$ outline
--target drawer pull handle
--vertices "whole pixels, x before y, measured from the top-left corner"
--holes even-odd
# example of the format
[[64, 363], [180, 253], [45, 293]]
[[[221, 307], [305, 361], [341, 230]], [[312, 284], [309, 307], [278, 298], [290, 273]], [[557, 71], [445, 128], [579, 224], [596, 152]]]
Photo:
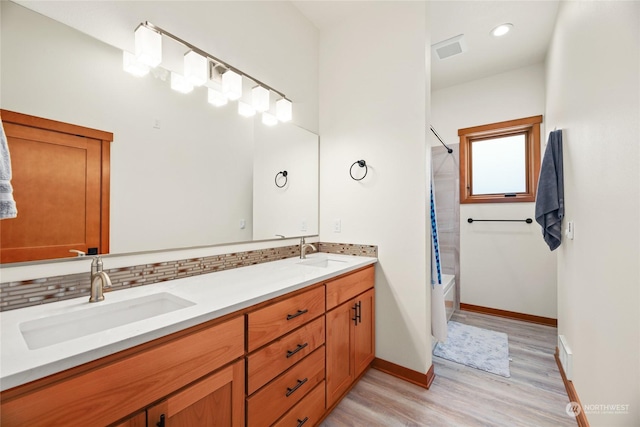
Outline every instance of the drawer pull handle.
[[356, 315], [358, 322], [355, 324], [359, 323], [362, 323], [361, 317], [362, 309], [361, 305], [361, 301], [358, 301], [357, 305], [356, 303], [357, 308]]
[[287, 388], [286, 398], [287, 397], [288, 397], [292, 394], [300, 387], [308, 381], [308, 378], [304, 378], [303, 380], [297, 380], [297, 384], [293, 387], [291, 388]]
[[352, 308], [354, 311], [354, 317], [350, 320], [353, 320], [355, 325], [357, 326], [358, 322], [358, 306], [356, 302]]
[[165, 427], [165, 414], [161, 414], [160, 417], [160, 421], [156, 423], [156, 426], [159, 427]]
[[287, 353], [286, 358], [289, 358], [301, 350], [308, 346], [308, 343], [303, 343], [305, 344], [300, 344], [293, 350], [287, 350]]
[[288, 314], [287, 316], [287, 320], [290, 320], [295, 318], [308, 312], [308, 310], [306, 309], [302, 310], [298, 310], [295, 314]]
[[302, 426], [307, 422], [309, 418], [307, 417], [306, 416], [303, 420], [297, 419], [298, 422], [297, 427], [301, 427]]

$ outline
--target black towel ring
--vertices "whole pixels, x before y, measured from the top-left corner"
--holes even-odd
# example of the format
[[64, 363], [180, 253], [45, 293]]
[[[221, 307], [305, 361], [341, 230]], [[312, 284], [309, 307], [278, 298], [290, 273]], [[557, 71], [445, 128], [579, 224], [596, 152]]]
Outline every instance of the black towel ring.
[[[275, 184], [278, 188], [282, 188], [285, 186], [286, 186], [288, 180], [287, 175], [288, 177], [288, 173], [285, 169], [285, 171], [281, 171], [276, 174], [275, 179]], [[283, 178], [284, 176], [284, 182], [282, 185], [278, 185], [278, 178], [281, 174]]]
[[[360, 181], [365, 178], [368, 172], [368, 167], [366, 164], [365, 160], [358, 160], [352, 164], [350, 168], [350, 175], [353, 180]], [[365, 172], [363, 176], [359, 179], [354, 177], [352, 171], [353, 167], [357, 164], [360, 168], [364, 167], [365, 168]]]

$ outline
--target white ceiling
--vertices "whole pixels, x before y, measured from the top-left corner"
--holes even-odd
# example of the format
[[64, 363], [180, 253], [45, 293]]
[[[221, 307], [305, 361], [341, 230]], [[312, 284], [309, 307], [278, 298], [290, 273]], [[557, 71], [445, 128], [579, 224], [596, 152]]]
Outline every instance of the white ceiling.
[[342, 22], [352, 19], [362, 10], [371, 6], [372, 1], [360, 0], [343, 1], [341, 0], [290, 0], [291, 3], [310, 21], [320, 30], [325, 30]]
[[[431, 71], [432, 90], [438, 89], [485, 77], [543, 61], [552, 35], [559, 4], [559, 0], [536, 0], [522, 1], [512, 0], [492, 1], [484, 0], [450, 1], [433, 1], [429, 2], [430, 31], [432, 44], [463, 34], [468, 49], [465, 53], [442, 60], [432, 56]], [[367, 7], [375, 7], [376, 2], [362, 1], [310, 1], [300, 0], [291, 2], [303, 14], [321, 31], [352, 19], [357, 19], [357, 14]], [[511, 33], [501, 38], [495, 38], [489, 34], [492, 29], [501, 23], [511, 23], [515, 26]]]
[[[431, 80], [433, 90], [493, 75], [510, 70], [544, 61], [554, 28], [559, 4], [559, 0], [547, 1], [477, 1], [436, 1], [431, 3], [430, 14], [431, 44], [433, 44], [463, 33], [468, 50], [461, 54], [442, 60], [432, 55], [431, 62]], [[505, 36], [497, 38], [489, 34], [491, 30], [502, 23], [512, 23], [515, 27]]]

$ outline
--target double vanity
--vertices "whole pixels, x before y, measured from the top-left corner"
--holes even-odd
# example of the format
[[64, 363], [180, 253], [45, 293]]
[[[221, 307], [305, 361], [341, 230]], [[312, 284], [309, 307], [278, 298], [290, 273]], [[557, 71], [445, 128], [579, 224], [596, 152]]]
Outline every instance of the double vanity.
[[226, 425], [233, 426], [313, 426], [320, 422], [353, 385], [374, 359], [374, 266], [376, 258], [317, 253], [304, 259], [292, 258], [107, 293], [103, 302], [90, 304], [86, 297], [0, 313], [2, 340], [0, 373], [1, 425], [6, 426], [72, 425], [149, 427]]

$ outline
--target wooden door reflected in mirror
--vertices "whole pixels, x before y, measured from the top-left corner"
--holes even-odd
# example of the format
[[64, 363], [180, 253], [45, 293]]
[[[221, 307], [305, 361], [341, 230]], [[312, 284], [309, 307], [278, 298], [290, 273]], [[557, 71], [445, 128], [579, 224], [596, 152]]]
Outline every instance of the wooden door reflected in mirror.
[[0, 263], [8, 263], [70, 257], [77, 256], [69, 250], [77, 250], [87, 253], [105, 254], [109, 252], [109, 207], [110, 145], [114, 134], [106, 132], [4, 110], [0, 110], [3, 124], [7, 136], [12, 166], [12, 182], [18, 213], [17, 218], [0, 220]]

